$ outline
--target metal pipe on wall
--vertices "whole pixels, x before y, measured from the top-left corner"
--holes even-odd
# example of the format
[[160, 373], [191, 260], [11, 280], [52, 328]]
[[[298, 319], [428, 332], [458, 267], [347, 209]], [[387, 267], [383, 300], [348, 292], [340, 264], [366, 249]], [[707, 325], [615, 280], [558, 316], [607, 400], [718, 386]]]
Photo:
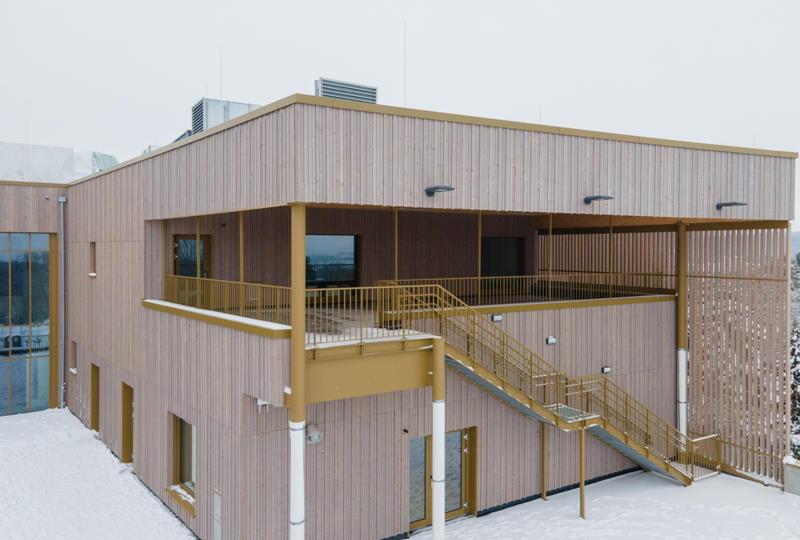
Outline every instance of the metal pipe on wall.
[[60, 196], [57, 200], [59, 205], [58, 230], [58, 340], [58, 377], [59, 399], [59, 409], [65, 406], [65, 305], [66, 298], [65, 291], [65, 238], [65, 213], [66, 197]]
[[444, 343], [443, 338], [438, 338], [433, 341], [432, 353], [433, 357], [432, 414], [432, 434], [431, 503], [433, 536], [434, 540], [443, 540], [445, 536], [445, 442], [445, 372]]
[[688, 367], [688, 348], [687, 285], [688, 263], [688, 251], [686, 239], [686, 223], [680, 222], [677, 229], [676, 240], [676, 272], [677, 278], [676, 323], [677, 359], [677, 422], [679, 431], [686, 436], [688, 432], [687, 405]]

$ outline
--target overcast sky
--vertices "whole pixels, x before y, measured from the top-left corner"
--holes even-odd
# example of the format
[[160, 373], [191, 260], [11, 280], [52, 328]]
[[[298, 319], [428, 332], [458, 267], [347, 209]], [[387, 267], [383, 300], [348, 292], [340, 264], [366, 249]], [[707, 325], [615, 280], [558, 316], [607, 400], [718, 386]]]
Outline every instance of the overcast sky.
[[[574, 127], [695, 141], [800, 151], [800, 68], [800, 2], [795, 0], [709, 1], [631, 1], [469, 2], [271, 2], [136, 0], [131, 2], [0, 0], [0, 141], [66, 146], [115, 154], [121, 161], [139, 154], [148, 144], [165, 145], [190, 126], [190, 106], [203, 96], [264, 104], [296, 92], [313, 93], [313, 80], [323, 76], [377, 85], [379, 103]], [[405, 97], [403, 59], [403, 22], [406, 26]]]

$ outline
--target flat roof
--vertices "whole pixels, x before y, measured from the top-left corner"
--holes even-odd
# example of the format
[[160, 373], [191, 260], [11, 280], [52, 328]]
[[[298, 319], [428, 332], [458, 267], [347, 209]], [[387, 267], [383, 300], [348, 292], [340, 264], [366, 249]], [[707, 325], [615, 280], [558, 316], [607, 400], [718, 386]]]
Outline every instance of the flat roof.
[[68, 186], [76, 185], [116, 170], [179, 148], [228, 129], [295, 104], [302, 104], [396, 116], [534, 132], [661, 146], [773, 157], [798, 159], [798, 152], [723, 145], [604, 132], [474, 116], [344, 100], [303, 94], [293, 94], [227, 121], [202, 132], [161, 147], [149, 153], [141, 155], [120, 163], [112, 167], [63, 185]]

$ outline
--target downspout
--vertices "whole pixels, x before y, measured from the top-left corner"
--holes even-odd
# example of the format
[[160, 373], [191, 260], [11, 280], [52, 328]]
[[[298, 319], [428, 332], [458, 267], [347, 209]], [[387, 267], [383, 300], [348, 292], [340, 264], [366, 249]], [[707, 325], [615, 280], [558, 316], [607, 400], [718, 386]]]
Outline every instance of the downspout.
[[64, 408], [65, 404], [65, 304], [66, 299], [65, 290], [65, 269], [66, 265], [65, 256], [65, 207], [67, 200], [65, 196], [59, 196], [57, 200], [59, 209], [58, 222], [58, 332], [58, 368], [59, 408]]
[[687, 329], [688, 322], [687, 311], [687, 277], [688, 255], [686, 237], [686, 225], [683, 221], [678, 226], [676, 240], [677, 291], [676, 308], [677, 373], [677, 423], [679, 431], [684, 435], [688, 435], [687, 422], [687, 390], [688, 368], [688, 342]]

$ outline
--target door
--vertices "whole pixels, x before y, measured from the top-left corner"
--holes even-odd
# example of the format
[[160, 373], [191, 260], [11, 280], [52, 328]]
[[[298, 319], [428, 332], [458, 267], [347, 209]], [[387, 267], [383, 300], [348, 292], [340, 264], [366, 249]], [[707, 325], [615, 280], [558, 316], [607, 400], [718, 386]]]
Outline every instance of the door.
[[99, 367], [91, 363], [90, 406], [90, 429], [99, 432], [100, 430], [100, 380]]
[[122, 425], [122, 434], [120, 460], [124, 463], [133, 463], [133, 436], [134, 414], [134, 393], [133, 388], [122, 382], [121, 402]]
[[[450, 519], [474, 511], [472, 507], [474, 499], [474, 427], [462, 430], [447, 432], [445, 438], [445, 518]], [[431, 524], [431, 491], [430, 487], [431, 471], [431, 436], [411, 438], [409, 449], [409, 529], [413, 530]]]
[[[174, 248], [174, 264], [173, 273], [177, 276], [184, 276], [188, 278], [211, 278], [211, 235], [201, 235], [198, 240], [195, 235], [175, 235], [173, 244]], [[212, 287], [210, 282], [206, 280], [183, 279], [178, 280], [177, 289], [178, 302], [187, 305], [212, 309], [211, 293]]]

